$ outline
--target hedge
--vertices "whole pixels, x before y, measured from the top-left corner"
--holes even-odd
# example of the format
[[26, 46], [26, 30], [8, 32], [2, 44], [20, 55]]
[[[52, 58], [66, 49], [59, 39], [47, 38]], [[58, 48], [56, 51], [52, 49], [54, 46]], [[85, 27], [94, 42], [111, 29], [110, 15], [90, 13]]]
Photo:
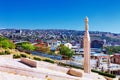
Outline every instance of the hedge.
[[60, 62], [59, 61], [58, 65], [65, 66], [74, 67], [72, 68], [82, 69], [83, 71], [83, 68], [78, 66], [67, 64]]
[[0, 52], [0, 55], [4, 55], [5, 53], [4, 52]]
[[9, 53], [10, 55], [10, 52], [6, 50], [4, 53], [8, 55]]
[[42, 60], [44, 61], [52, 63], [55, 63], [54, 60], [53, 60], [46, 58], [44, 59]]
[[33, 57], [34, 60], [41, 61], [41, 58], [37, 57]]
[[91, 71], [99, 74], [105, 76], [112, 78], [116, 78], [116, 75], [112, 74], [106, 73], [100, 71], [94, 70], [92, 69]]
[[3, 51], [5, 52], [0, 52], [0, 55], [9, 55], [11, 53], [8, 51]]
[[13, 58], [21, 58], [21, 55], [19, 54], [15, 54], [14, 53]]
[[28, 56], [25, 54], [20, 54], [20, 56], [26, 58]]

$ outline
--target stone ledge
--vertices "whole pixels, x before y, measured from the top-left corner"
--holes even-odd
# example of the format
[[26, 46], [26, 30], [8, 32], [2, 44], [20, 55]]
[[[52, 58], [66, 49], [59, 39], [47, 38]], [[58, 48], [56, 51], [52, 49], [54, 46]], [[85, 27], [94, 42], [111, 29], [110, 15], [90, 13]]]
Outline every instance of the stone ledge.
[[21, 58], [21, 62], [29, 66], [33, 67], [37, 67], [37, 62], [33, 60], [26, 58]]
[[82, 72], [80, 72], [77, 70], [72, 68], [68, 70], [67, 74], [79, 77], [82, 77], [83, 76]]

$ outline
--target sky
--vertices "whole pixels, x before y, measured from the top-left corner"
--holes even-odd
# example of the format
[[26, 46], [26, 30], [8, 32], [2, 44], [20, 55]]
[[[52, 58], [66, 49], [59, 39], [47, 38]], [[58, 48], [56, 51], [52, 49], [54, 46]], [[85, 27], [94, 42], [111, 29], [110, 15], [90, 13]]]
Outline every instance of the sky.
[[89, 27], [90, 31], [100, 31], [116, 33], [120, 33], [120, 0], [0, 0], [0, 29], [8, 28], [23, 29], [58, 29], [77, 30], [84, 30], [85, 23], [84, 22], [85, 17], [88, 16], [89, 20]]

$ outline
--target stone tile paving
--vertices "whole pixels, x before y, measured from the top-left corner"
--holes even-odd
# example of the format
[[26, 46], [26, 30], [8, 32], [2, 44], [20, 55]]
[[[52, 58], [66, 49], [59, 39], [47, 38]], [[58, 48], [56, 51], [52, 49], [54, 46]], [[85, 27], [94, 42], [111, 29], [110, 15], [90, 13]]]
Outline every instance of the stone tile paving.
[[4, 72], [0, 72], [0, 80], [44, 80], [46, 79], [34, 78], [25, 76], [17, 75], [9, 73]]
[[[38, 80], [39, 77], [40, 80], [44, 79], [42, 80], [44, 80], [46, 75], [47, 75], [53, 80], [105, 80], [104, 77], [94, 73], [91, 73], [91, 75], [87, 75], [82, 71], [84, 70], [78, 70], [83, 73], [83, 77], [82, 78], [78, 77], [71, 76], [66, 74], [66, 72], [67, 72], [69, 68], [62, 67], [57, 65], [58, 64], [53, 64], [45, 62], [42, 61], [38, 62], [38, 67], [36, 68], [32, 68], [24, 64], [19, 62], [19, 60], [14, 60], [16, 59], [1, 57], [0, 55], [0, 70], [3, 70], [1, 69], [5, 70], [9, 72], [10, 70], [14, 72], [11, 73], [18, 74], [18, 75], [13, 75], [13, 74], [9, 76], [5, 75], [7, 76], [0, 76], [3, 79], [0, 79], [0, 80]], [[37, 78], [38, 79], [32, 79], [31, 77], [33, 77]], [[27, 79], [23, 79], [23, 76], [25, 77]], [[18, 76], [20, 77], [18, 79], [16, 78], [15, 77], [19, 77]], [[5, 73], [0, 73], [0, 75], [3, 74]], [[31, 78], [29, 79], [27, 78], [29, 77]], [[19, 75], [24, 75], [22, 76]], [[10, 76], [15, 76], [13, 77]]]
[[[0, 57], [0, 70], [10, 72], [21, 75], [30, 76], [44, 79], [46, 75], [47, 75], [53, 79], [51, 80], [57, 80], [55, 79], [60, 80], [58, 79], [67, 80], [78, 80], [78, 78], [73, 76], [68, 75], [65, 73], [60, 72], [53, 70], [55, 71], [46, 68], [40, 67], [36, 68], [32, 68], [24, 64], [19, 62], [19, 60], [12, 59], [10, 58]], [[46, 65], [44, 66], [48, 66], [50, 65]]]

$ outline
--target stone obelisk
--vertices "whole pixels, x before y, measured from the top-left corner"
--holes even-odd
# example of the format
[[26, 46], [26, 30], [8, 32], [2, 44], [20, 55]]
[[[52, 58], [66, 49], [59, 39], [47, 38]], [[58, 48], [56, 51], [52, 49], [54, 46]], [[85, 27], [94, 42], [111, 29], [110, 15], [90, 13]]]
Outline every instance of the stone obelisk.
[[90, 73], [91, 72], [90, 63], [90, 38], [88, 28], [88, 17], [86, 17], [85, 20], [85, 27], [84, 40], [84, 72], [86, 73]]

